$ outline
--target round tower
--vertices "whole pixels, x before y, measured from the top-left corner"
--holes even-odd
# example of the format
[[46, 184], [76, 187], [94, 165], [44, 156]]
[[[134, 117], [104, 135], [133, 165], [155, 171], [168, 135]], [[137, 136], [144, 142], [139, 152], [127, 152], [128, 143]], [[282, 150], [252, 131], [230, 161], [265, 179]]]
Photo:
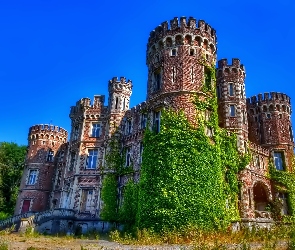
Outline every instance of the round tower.
[[236, 133], [238, 137], [238, 146], [240, 150], [244, 151], [246, 148], [246, 143], [248, 139], [248, 124], [246, 110], [245, 85], [245, 67], [241, 64], [239, 59], [232, 59], [232, 64], [228, 64], [227, 59], [222, 59], [218, 61], [218, 66], [216, 72], [216, 81], [217, 87], [216, 87], [218, 102], [219, 126], [228, 130]]
[[247, 109], [249, 125], [249, 140], [266, 148], [270, 149], [271, 153], [274, 158], [277, 170], [291, 170], [290, 165], [291, 167], [294, 146], [292, 125], [291, 122], [291, 105], [290, 98], [286, 94], [275, 92], [269, 92], [271, 93], [258, 94], [258, 96], [253, 96], [247, 99]]
[[148, 68], [147, 101], [155, 106], [165, 103], [176, 109], [184, 109], [187, 114], [191, 112], [191, 108], [189, 104], [191, 101], [191, 93], [202, 92], [202, 87], [206, 84], [205, 77], [208, 73], [208, 68], [215, 64], [216, 58], [216, 37], [215, 30], [202, 20], [197, 21], [194, 17], [181, 17], [179, 22], [178, 17], [170, 21], [170, 26], [167, 22], [164, 22], [151, 32], [147, 45], [146, 62]]
[[20, 189], [15, 211], [15, 215], [29, 211], [33, 211], [37, 212], [46, 210], [50, 208], [49, 199], [50, 193], [52, 189], [52, 185], [55, 169], [55, 153], [59, 150], [60, 146], [67, 142], [67, 138], [68, 134], [67, 131], [60, 127], [51, 125], [36, 125], [29, 128], [28, 141], [28, 149], [25, 163], [25, 167], [21, 182]]

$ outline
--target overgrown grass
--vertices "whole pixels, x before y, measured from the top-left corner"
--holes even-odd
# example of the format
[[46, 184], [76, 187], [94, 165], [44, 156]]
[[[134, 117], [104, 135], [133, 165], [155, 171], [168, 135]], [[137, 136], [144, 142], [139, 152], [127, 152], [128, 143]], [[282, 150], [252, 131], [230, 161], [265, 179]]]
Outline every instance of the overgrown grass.
[[295, 227], [287, 226], [275, 226], [271, 229], [259, 229], [253, 228], [252, 230], [244, 229], [236, 232], [222, 231], [208, 232], [202, 231], [192, 227], [189, 227], [181, 229], [175, 229], [174, 231], [164, 232], [157, 234], [150, 230], [138, 230], [133, 233], [120, 232], [116, 230], [111, 232], [110, 235], [111, 240], [124, 244], [137, 245], [157, 245], [164, 244], [193, 245], [195, 249], [228, 249], [227, 246], [237, 246], [237, 249], [251, 249], [250, 244], [257, 244], [264, 247], [258, 249], [276, 249], [279, 245], [284, 243], [288, 248], [283, 249], [295, 249]]
[[38, 245], [46, 243], [51, 245], [72, 244], [78, 239], [82, 239], [97, 240], [102, 238], [123, 244], [130, 245], [150, 245], [148, 246], [168, 244], [188, 246], [192, 249], [198, 250], [227, 249], [237, 249], [241, 250], [258, 249], [270, 250], [273, 249], [280, 249], [295, 250], [295, 226], [283, 226], [279, 225], [274, 227], [270, 230], [264, 229], [257, 229], [253, 228], [252, 230], [244, 229], [236, 232], [226, 231], [202, 231], [192, 227], [188, 227], [171, 231], [163, 231], [160, 233], [156, 233], [150, 230], [137, 230], [132, 233], [124, 232], [120, 232], [116, 230], [111, 232], [107, 235], [101, 235], [96, 231], [92, 231], [86, 234], [82, 234], [78, 236], [70, 235], [71, 236], [61, 235], [56, 236], [39, 234], [30, 229], [28, 229], [24, 234], [16, 234], [14, 233], [10, 235], [5, 231], [6, 234], [2, 234], [2, 239], [0, 236], [0, 250], [9, 249], [9, 244], [14, 241], [27, 243], [31, 250], [36, 249]]

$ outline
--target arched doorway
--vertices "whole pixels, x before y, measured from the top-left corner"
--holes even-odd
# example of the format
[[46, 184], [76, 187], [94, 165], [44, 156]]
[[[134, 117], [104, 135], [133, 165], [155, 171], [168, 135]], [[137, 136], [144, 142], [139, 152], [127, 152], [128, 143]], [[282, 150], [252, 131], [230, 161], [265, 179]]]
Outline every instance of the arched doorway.
[[265, 187], [261, 182], [257, 182], [254, 186], [253, 188], [254, 202], [255, 210], [260, 211], [266, 211], [266, 208], [269, 202], [267, 193]]

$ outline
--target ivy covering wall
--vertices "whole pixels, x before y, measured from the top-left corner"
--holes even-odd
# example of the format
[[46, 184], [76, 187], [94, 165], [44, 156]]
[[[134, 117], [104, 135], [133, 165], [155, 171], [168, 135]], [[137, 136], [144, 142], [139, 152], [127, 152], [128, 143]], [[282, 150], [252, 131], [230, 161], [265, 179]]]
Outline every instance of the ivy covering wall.
[[[128, 183], [124, 191], [124, 199], [122, 205], [117, 210], [117, 220], [132, 227], [147, 228], [158, 232], [162, 230], [171, 230], [189, 225], [195, 226], [204, 229], [219, 229], [227, 227], [231, 221], [239, 220], [238, 205], [237, 207], [239, 187], [237, 173], [246, 166], [249, 161], [249, 156], [240, 154], [237, 148], [237, 139], [235, 134], [230, 134], [218, 126], [217, 102], [215, 90], [215, 72], [214, 67], [206, 67], [206, 75], [204, 80], [203, 93], [192, 97], [192, 101], [195, 105], [197, 113], [196, 119], [198, 126], [193, 128], [182, 111], [176, 112], [172, 110], [161, 110], [161, 128], [160, 133], [147, 129], [144, 135], [143, 163], [141, 167], [140, 180], [138, 184]], [[118, 160], [109, 158], [111, 167], [114, 162], [119, 162]], [[105, 205], [108, 200], [104, 200]]]

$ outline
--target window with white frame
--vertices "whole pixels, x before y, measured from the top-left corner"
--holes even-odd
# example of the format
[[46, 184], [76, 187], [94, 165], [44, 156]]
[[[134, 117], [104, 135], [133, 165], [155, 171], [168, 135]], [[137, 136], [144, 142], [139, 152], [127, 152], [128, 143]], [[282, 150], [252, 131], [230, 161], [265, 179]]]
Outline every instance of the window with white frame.
[[284, 170], [283, 157], [283, 152], [274, 152], [274, 163], [277, 170]]
[[88, 149], [88, 154], [86, 168], [89, 169], [95, 169], [97, 164], [98, 154], [98, 150], [96, 149], [90, 149], [89, 151]]
[[49, 162], [53, 162], [54, 156], [54, 151], [50, 150], [49, 151], [47, 155], [47, 159], [45, 159]]
[[236, 116], [236, 112], [235, 105], [230, 105], [230, 109], [229, 112], [230, 110], [230, 115], [231, 117], [235, 117]]
[[29, 174], [27, 182], [27, 185], [32, 185], [36, 184], [37, 177], [38, 171], [39, 170], [35, 170], [31, 169], [30, 171], [29, 169]]
[[146, 113], [142, 113], [141, 116], [141, 129], [142, 129], [146, 128], [147, 122], [147, 114]]
[[157, 133], [161, 132], [160, 131], [160, 119], [161, 113], [160, 111], [156, 111], [154, 112], [153, 123], [154, 131]]
[[126, 167], [130, 166], [131, 164], [131, 147], [127, 147], [126, 150]]
[[94, 137], [99, 137], [100, 135], [101, 125], [98, 123], [93, 123], [92, 126], [91, 136]]
[[230, 96], [234, 96], [234, 88], [233, 83], [230, 83], [229, 86], [229, 94]]

